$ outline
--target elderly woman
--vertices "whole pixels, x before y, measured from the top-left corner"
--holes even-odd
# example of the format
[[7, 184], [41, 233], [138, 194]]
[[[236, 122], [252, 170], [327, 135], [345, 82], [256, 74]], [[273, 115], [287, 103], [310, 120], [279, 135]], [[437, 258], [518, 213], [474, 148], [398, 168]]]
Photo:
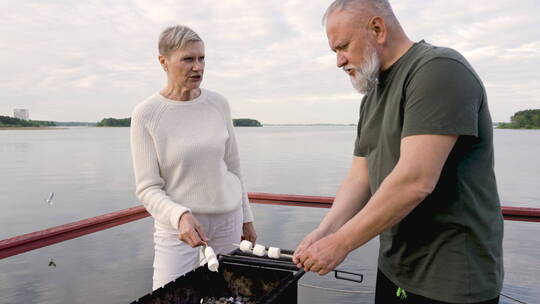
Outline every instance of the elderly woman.
[[199, 245], [208, 244], [218, 253], [225, 253], [234, 249], [232, 244], [246, 238], [255, 243], [256, 235], [253, 224], [253, 218], [240, 168], [239, 156], [228, 102], [224, 97], [214, 92], [200, 88], [205, 66], [205, 50], [203, 40], [187, 26], [178, 25], [164, 29], [159, 38], [159, 62], [167, 76], [167, 86], [137, 105], [132, 114], [131, 127], [131, 146], [136, 183], [136, 195], [154, 219], [154, 239], [155, 247], [153, 283], [154, 290], [182, 275], [199, 265]]

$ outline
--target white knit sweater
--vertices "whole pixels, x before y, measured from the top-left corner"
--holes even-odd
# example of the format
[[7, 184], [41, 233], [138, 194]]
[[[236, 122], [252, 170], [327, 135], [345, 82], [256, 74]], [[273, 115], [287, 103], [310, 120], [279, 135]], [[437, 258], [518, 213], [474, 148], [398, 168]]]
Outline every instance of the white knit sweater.
[[168, 99], [157, 92], [135, 107], [131, 121], [131, 147], [136, 183], [136, 195], [148, 211], [159, 224], [177, 229], [180, 216], [185, 212], [212, 214], [229, 212], [243, 207], [243, 222], [253, 222], [253, 216], [249, 204], [245, 187], [241, 175], [239, 156], [228, 101], [219, 94], [201, 88], [201, 96], [189, 101], [176, 101]]

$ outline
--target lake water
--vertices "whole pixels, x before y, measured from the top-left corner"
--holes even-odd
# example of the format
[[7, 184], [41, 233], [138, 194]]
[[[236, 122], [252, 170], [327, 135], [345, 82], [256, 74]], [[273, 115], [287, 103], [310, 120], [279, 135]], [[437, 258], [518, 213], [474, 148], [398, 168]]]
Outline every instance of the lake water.
[[[51, 130], [0, 131], [0, 239], [6, 238], [138, 205], [134, 194], [134, 184], [129, 147], [129, 128], [71, 128]], [[153, 245], [152, 240], [152, 218], [138, 221], [58, 244], [0, 260], [0, 303], [128, 303], [151, 291]], [[249, 191], [309, 195], [334, 195], [351, 162], [356, 127], [299, 126], [295, 127], [274, 126], [259, 128], [237, 128], [243, 171]], [[538, 170], [540, 166], [540, 132], [531, 130], [495, 130], [496, 171], [502, 205], [540, 208], [540, 192]], [[503, 294], [524, 303], [539, 303], [540, 283], [540, 223], [505, 221], [504, 255], [506, 271]], [[375, 280], [378, 241], [375, 239], [351, 254], [340, 268], [363, 273], [366, 281], [361, 284], [335, 280], [331, 275], [323, 277], [309, 273], [300, 280], [299, 303], [372, 303]], [[315, 228], [327, 209], [259, 205], [253, 204], [259, 243], [284, 248], [294, 248], [307, 232]], [[55, 192], [52, 205], [45, 202], [50, 192]], [[506, 297], [501, 297], [501, 303], [521, 303]], [[309, 286], [341, 290], [321, 290]]]

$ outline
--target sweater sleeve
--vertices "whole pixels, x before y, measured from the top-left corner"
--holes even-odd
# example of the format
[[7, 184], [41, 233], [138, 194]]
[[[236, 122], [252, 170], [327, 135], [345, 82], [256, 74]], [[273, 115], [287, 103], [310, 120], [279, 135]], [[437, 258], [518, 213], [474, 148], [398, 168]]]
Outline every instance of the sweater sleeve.
[[146, 209], [153, 217], [157, 221], [166, 225], [171, 225], [174, 229], [178, 229], [178, 222], [181, 215], [185, 212], [191, 211], [190, 209], [174, 202], [170, 198], [164, 190], [165, 182], [160, 174], [158, 158], [156, 151], [154, 139], [148, 129], [148, 126], [150, 121], [141, 108], [136, 108], [132, 116], [130, 131], [132, 157], [135, 176], [136, 188], [136, 196], [143, 204]]
[[226, 147], [225, 156], [224, 160], [227, 165], [229, 171], [236, 175], [240, 181], [242, 189], [242, 198], [243, 220], [244, 223], [253, 222], [254, 220], [253, 214], [250, 205], [248, 198], [247, 192], [244, 181], [242, 175], [240, 165], [240, 160], [238, 148], [231, 116], [230, 109], [227, 100], [223, 98], [225, 113], [225, 117], [227, 125], [229, 136]]

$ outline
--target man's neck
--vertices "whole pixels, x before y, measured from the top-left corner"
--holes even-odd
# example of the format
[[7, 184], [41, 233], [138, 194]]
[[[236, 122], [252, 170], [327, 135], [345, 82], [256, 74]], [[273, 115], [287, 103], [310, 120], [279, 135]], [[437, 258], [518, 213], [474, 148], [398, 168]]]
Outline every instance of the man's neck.
[[389, 68], [397, 61], [413, 46], [414, 42], [409, 40], [407, 36], [403, 37], [394, 44], [389, 47], [386, 56], [381, 57], [381, 71], [385, 71]]

